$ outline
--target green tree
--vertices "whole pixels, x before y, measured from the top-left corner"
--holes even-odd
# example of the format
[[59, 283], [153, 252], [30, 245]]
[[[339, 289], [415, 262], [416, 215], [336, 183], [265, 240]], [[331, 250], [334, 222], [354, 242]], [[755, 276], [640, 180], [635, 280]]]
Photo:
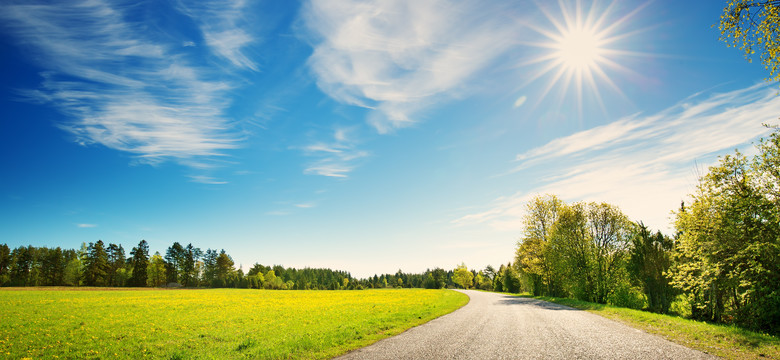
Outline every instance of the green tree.
[[102, 240], [99, 240], [95, 243], [89, 243], [86, 255], [83, 261], [84, 265], [83, 274], [84, 284], [88, 286], [104, 286], [108, 285], [108, 272], [109, 268], [108, 259], [108, 255], [106, 251]]
[[142, 287], [147, 286], [149, 259], [149, 248], [148, 244], [145, 240], [141, 240], [138, 245], [131, 250], [130, 254], [131, 256], [132, 275], [128, 282], [129, 286], [138, 287]]
[[20, 246], [12, 251], [11, 256], [11, 264], [9, 272], [10, 280], [10, 284], [13, 286], [28, 286], [35, 285], [34, 277], [32, 276], [35, 259], [35, 248], [31, 246]]
[[12, 259], [10, 249], [7, 244], [0, 244], [0, 286], [5, 286], [10, 283], [10, 268]]
[[81, 286], [83, 277], [82, 272], [82, 262], [81, 257], [75, 256], [68, 261], [65, 267], [63, 277], [63, 281], [65, 285], [72, 286]]
[[[223, 287], [228, 285], [228, 280], [235, 272], [234, 266], [234, 262], [230, 256], [229, 256], [223, 248], [217, 257], [216, 262], [216, 269], [215, 278], [219, 286], [214, 287]], [[268, 277], [266, 275], [266, 281], [268, 281]]]
[[502, 278], [503, 292], [514, 293], [521, 293], [521, 280], [519, 274], [515, 270], [512, 265], [505, 267], [503, 273], [501, 277]]
[[166, 263], [165, 261], [159, 252], [155, 252], [155, 253], [150, 259], [147, 269], [147, 286], [154, 287], [159, 287], [165, 285], [167, 277], [166, 270]]
[[118, 278], [117, 274], [120, 270], [124, 270], [126, 261], [124, 249], [121, 245], [110, 243], [106, 251], [108, 256], [107, 281], [107, 285], [112, 286], [122, 286], [120, 278], [125, 278], [125, 270]]
[[595, 292], [595, 301], [601, 303], [606, 303], [607, 298], [620, 282], [623, 269], [623, 264], [633, 231], [634, 224], [615, 206], [605, 203], [590, 203], [587, 207], [587, 213], [589, 237], [594, 243], [595, 271], [594, 278], [596, 287]]
[[767, 139], [762, 140], [758, 146], [759, 154], [751, 160], [739, 153], [725, 156], [702, 177], [690, 205], [681, 209], [677, 214], [676, 226], [679, 234], [675, 263], [671, 270], [674, 285], [687, 295], [695, 318], [716, 321], [733, 322], [745, 327], [776, 333], [780, 331], [780, 208], [780, 174], [777, 166], [780, 161], [780, 131], [776, 131]]
[[744, 52], [746, 58], [750, 61], [754, 55], [758, 52], [760, 61], [769, 72], [771, 80], [780, 80], [780, 70], [778, 60], [780, 53], [780, 0], [729, 0], [724, 8], [719, 27], [721, 34], [720, 39], [730, 46], [737, 47]]
[[548, 247], [551, 234], [557, 220], [559, 212], [566, 205], [554, 195], [539, 195], [530, 200], [526, 206], [526, 213], [523, 218], [523, 236], [517, 245], [515, 256], [515, 262], [521, 270], [530, 277], [534, 295], [561, 295], [561, 282], [559, 269], [555, 269], [555, 260]]
[[[203, 273], [202, 280], [205, 285], [209, 286], [213, 286], [216, 280], [217, 270], [217, 259], [219, 256], [219, 251], [212, 249], [207, 249], [203, 256]], [[248, 275], [255, 275], [259, 272], [256, 271], [253, 273], [254, 268], [249, 271]]]
[[639, 282], [647, 299], [649, 311], [660, 313], [667, 313], [675, 293], [669, 278], [666, 274], [671, 266], [671, 257], [674, 246], [674, 242], [659, 231], [653, 235], [641, 221], [636, 227], [629, 252], [628, 270], [633, 278]]
[[183, 246], [178, 242], [174, 242], [166, 251], [165, 259], [166, 263], [166, 281], [169, 283], [180, 283], [180, 278], [185, 261], [186, 252]]
[[453, 277], [453, 281], [461, 287], [465, 289], [469, 289], [472, 285], [474, 276], [472, 272], [471, 273], [466, 266], [464, 262], [455, 268]]
[[41, 266], [41, 274], [43, 281], [43, 285], [54, 286], [59, 286], [64, 285], [64, 271], [67, 264], [66, 254], [62, 250], [60, 247], [52, 249], [43, 248], [39, 249], [39, 254]]

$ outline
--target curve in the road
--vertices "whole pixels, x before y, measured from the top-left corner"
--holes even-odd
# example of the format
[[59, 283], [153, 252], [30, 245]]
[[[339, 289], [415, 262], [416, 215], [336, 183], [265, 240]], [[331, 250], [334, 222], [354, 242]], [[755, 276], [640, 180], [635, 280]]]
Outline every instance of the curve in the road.
[[356, 350], [337, 359], [713, 359], [711, 355], [687, 348], [658, 337], [585, 311], [543, 301], [494, 293], [474, 291], [462, 291], [470, 297], [470, 302], [459, 310], [407, 331], [397, 336], [380, 341], [370, 346]]

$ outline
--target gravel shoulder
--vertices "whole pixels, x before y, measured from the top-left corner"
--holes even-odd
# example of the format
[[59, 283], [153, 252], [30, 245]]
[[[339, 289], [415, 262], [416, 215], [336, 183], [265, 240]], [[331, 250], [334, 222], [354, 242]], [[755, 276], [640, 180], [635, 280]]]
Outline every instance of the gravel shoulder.
[[395, 336], [346, 354], [336, 359], [715, 359], [711, 355], [687, 348], [658, 337], [591, 313], [544, 301], [501, 294], [466, 290], [462, 292], [470, 296], [470, 302], [461, 309]]

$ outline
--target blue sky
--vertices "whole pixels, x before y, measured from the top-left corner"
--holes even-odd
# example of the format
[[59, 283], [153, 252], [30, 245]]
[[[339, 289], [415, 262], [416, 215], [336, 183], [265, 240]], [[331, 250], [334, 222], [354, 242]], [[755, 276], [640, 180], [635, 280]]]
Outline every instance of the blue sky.
[[628, 216], [669, 233], [672, 211], [694, 190], [697, 175], [734, 148], [745, 149], [767, 132], [761, 123], [777, 123], [780, 105], [776, 84], [766, 84], [764, 68], [718, 40], [717, 24], [723, 3], [709, 0], [689, 1], [682, 12], [677, 1], [573, 1], [551, 2], [501, 1], [207, 1], [141, 2], [94, 0], [86, 1], [4, 1], [0, 7], [0, 69], [2, 73], [0, 133], [0, 239], [13, 247], [23, 245], [77, 247], [83, 242], [105, 241], [123, 244], [128, 250], [144, 238], [160, 252], [175, 241], [225, 250], [245, 269], [253, 263], [340, 268], [360, 277], [402, 269], [413, 273], [437, 266], [451, 268], [462, 262], [477, 269], [510, 261], [520, 236], [524, 202], [536, 194], [555, 193], [567, 201], [606, 201], [620, 206]]

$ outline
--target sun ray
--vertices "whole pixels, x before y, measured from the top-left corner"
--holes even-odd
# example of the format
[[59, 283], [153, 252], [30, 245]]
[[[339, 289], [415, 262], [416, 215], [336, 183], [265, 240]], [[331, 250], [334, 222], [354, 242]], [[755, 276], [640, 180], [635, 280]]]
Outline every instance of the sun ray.
[[620, 57], [631, 57], [650, 56], [650, 54], [615, 48], [628, 39], [648, 29], [625, 29], [638, 13], [648, 5], [650, 1], [645, 1], [632, 9], [626, 14], [616, 18], [615, 14], [618, 10], [617, 0], [613, 0], [605, 5], [595, 2], [557, 0], [557, 13], [552, 6], [536, 3], [549, 25], [529, 24], [529, 28], [546, 39], [542, 41], [525, 42], [525, 44], [543, 50], [539, 53], [523, 62], [517, 66], [538, 66], [537, 70], [529, 74], [522, 87], [544, 79], [546, 83], [539, 94], [537, 104], [556, 88], [557, 98], [562, 104], [567, 98], [577, 103], [573, 107], [581, 119], [584, 113], [586, 101], [594, 100], [596, 106], [606, 114], [607, 110], [601, 91], [605, 88], [617, 94], [622, 98], [626, 98], [625, 94], [610, 76], [612, 70], [631, 76], [640, 75], [619, 62]]

